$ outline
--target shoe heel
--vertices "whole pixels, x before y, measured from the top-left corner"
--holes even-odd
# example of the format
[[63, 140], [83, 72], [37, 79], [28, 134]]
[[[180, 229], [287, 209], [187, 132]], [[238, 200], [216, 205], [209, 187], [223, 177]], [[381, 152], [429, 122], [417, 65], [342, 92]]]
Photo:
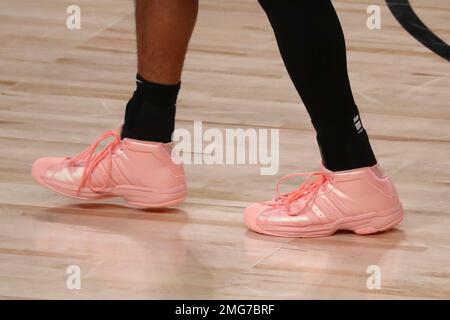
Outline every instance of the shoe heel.
[[397, 225], [402, 221], [404, 215], [403, 210], [400, 206], [400, 208], [391, 214], [373, 217], [367, 220], [367, 222], [362, 225], [360, 225], [356, 228], [351, 231], [361, 235], [372, 234], [385, 231], [393, 228]]
[[152, 190], [142, 190], [122, 191], [121, 196], [130, 204], [137, 207], [144, 208], [160, 208], [165, 207], [174, 206], [182, 202], [186, 197], [187, 193], [185, 185], [169, 192], [159, 192]]

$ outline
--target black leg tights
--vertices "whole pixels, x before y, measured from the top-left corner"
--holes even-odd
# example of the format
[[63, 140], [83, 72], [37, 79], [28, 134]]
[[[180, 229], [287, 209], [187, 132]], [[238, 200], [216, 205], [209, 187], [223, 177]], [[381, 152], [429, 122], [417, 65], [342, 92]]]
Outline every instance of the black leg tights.
[[367, 134], [362, 125], [357, 107], [354, 101], [348, 77], [346, 62], [346, 52], [344, 35], [337, 15], [330, 0], [258, 0], [265, 11], [273, 28], [281, 55], [290, 76], [307, 109], [317, 133], [317, 138], [321, 152], [323, 162], [328, 169], [335, 171], [346, 170], [375, 165], [376, 160], [370, 145]]

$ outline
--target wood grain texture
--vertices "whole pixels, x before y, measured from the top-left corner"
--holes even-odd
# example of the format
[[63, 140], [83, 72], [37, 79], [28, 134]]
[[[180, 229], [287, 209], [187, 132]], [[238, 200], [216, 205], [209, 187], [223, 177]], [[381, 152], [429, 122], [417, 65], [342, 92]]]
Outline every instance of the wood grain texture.
[[[247, 204], [272, 197], [275, 180], [288, 172], [312, 170], [317, 167], [319, 156], [311, 124], [281, 62], [272, 32], [262, 11], [255, 0], [202, 0], [198, 22], [187, 57], [178, 106], [177, 127], [191, 128], [193, 120], [203, 120], [206, 128], [280, 128], [280, 170], [277, 176], [260, 176], [258, 166], [186, 166], [190, 192], [187, 201], [178, 208], [157, 210], [136, 210], [126, 207], [119, 200], [85, 203], [65, 199], [40, 187], [31, 180], [30, 167], [35, 158], [42, 156], [77, 154], [103, 131], [116, 127], [121, 122], [124, 106], [134, 87], [136, 57], [132, 1], [76, 1], [82, 10], [82, 29], [71, 31], [65, 25], [67, 1], [2, 0], [0, 16], [0, 202], [0, 298], [263, 298], [450, 298], [450, 64], [423, 47], [400, 27], [381, 0], [333, 0], [346, 33], [350, 76], [356, 99], [377, 155], [396, 184], [406, 209], [406, 218], [398, 229], [378, 235], [362, 236], [345, 233], [323, 239], [279, 239], [255, 234], [246, 230], [242, 220], [242, 210]], [[425, 23], [444, 40], [450, 42], [450, 8], [447, 0], [413, 0], [412, 4]], [[376, 3], [382, 7], [382, 30], [366, 29], [366, 7]], [[82, 290], [66, 289], [66, 267], [79, 264], [82, 271]], [[367, 290], [367, 267], [371, 265], [381, 266], [381, 290]]]

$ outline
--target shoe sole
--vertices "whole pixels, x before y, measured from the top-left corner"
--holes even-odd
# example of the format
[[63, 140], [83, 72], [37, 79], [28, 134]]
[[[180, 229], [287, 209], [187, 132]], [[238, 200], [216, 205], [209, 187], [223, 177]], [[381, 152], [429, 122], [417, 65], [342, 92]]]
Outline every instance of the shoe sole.
[[[153, 188], [137, 188], [133, 186], [120, 185], [114, 188], [107, 194], [100, 194], [90, 191], [83, 190], [78, 194], [73, 190], [60, 186], [57, 188], [47, 183], [40, 177], [33, 177], [39, 184], [56, 193], [75, 199], [92, 201], [116, 197], [120, 197], [127, 201], [131, 206], [141, 208], [160, 208], [174, 206], [179, 204], [185, 200], [187, 193], [185, 184], [178, 187], [164, 190], [157, 190]], [[163, 200], [160, 198], [166, 198]]]
[[285, 227], [285, 230], [280, 231], [281, 226], [277, 226], [278, 230], [274, 231], [263, 229], [258, 226], [251, 226], [247, 225], [250, 229], [258, 233], [272, 236], [281, 237], [309, 238], [330, 236], [340, 230], [344, 230], [351, 231], [360, 235], [368, 235], [386, 231], [395, 227], [403, 220], [404, 213], [401, 205], [382, 212], [362, 214], [357, 216], [341, 218], [335, 222], [329, 224], [304, 227]]

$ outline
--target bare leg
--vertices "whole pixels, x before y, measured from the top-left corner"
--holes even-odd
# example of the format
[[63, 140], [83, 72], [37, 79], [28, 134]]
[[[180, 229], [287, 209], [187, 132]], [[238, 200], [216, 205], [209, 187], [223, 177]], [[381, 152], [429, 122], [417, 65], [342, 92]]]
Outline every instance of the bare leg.
[[171, 141], [171, 136], [174, 131], [177, 95], [180, 88], [180, 82], [183, 65], [188, 45], [196, 20], [198, 9], [198, 0], [136, 0], [136, 26], [138, 57], [138, 72], [136, 90], [133, 96], [129, 101], [126, 108], [125, 117], [122, 133], [122, 138], [128, 138], [165, 143]]
[[162, 84], [177, 84], [180, 80], [185, 56], [189, 40], [191, 36], [196, 20], [198, 9], [198, 0], [136, 0], [136, 27], [138, 54], [138, 73], [144, 78], [149, 81]]

